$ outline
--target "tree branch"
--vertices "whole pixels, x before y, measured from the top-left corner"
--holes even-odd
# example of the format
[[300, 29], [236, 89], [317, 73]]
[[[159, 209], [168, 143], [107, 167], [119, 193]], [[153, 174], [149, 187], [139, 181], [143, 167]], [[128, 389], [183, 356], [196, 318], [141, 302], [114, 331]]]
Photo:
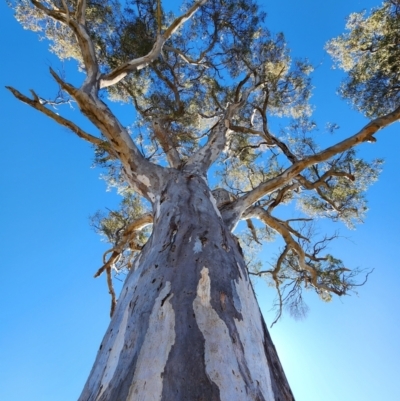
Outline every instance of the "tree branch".
[[256, 129], [230, 124], [229, 128], [233, 131], [236, 132], [245, 133], [243, 134], [257, 135], [267, 140], [269, 146], [271, 146], [275, 145], [274, 143], [267, 138], [266, 139], [263, 131], [255, 130]]
[[354, 175], [349, 173], [337, 171], [330, 169], [330, 170], [324, 173], [321, 177], [321, 178], [314, 182], [311, 182], [304, 177], [300, 174], [296, 177], [296, 180], [305, 188], [309, 190], [311, 190], [316, 189], [322, 185], [326, 185], [326, 180], [331, 177], [345, 177], [351, 181], [355, 181], [355, 179]]
[[109, 73], [101, 76], [100, 84], [100, 88], [105, 88], [115, 84], [122, 80], [127, 75], [132, 72], [145, 68], [147, 66], [157, 58], [158, 58], [166, 41], [172, 36], [174, 32], [182, 26], [186, 21], [190, 19], [199, 8], [206, 3], [207, 0], [200, 0], [193, 5], [186, 13], [175, 19], [163, 34], [158, 34], [152, 49], [147, 55], [127, 62], [117, 67]]
[[[332, 286], [326, 285], [318, 281], [319, 273], [316, 269], [306, 262], [306, 257], [308, 256], [300, 245], [294, 240], [286, 226], [282, 222], [271, 215], [266, 211], [260, 207], [254, 207], [247, 213], [249, 217], [254, 217], [259, 219], [276, 231], [282, 236], [288, 248], [295, 252], [300, 269], [309, 273], [310, 275], [310, 280], [313, 287], [321, 291], [333, 292], [338, 296], [346, 294], [345, 290], [340, 290]], [[345, 268], [336, 269], [336, 272], [349, 271]]]
[[12, 87], [6, 86], [6, 87], [16, 98], [32, 107], [41, 112], [55, 121], [61, 125], [69, 129], [73, 132], [79, 137], [94, 145], [99, 146], [104, 148], [108, 151], [111, 151], [109, 144], [103, 140], [92, 135], [87, 133], [79, 127], [74, 123], [62, 117], [56, 113], [46, 107], [41, 103], [40, 99], [32, 89], [31, 92], [34, 98], [35, 99], [30, 99]]
[[251, 219], [246, 219], [246, 224], [250, 231], [254, 241], [259, 244], [262, 245], [257, 236], [257, 232], [255, 227]]
[[112, 281], [111, 268], [107, 268], [106, 272], [107, 276], [107, 282], [109, 293], [111, 296], [111, 300], [110, 317], [112, 317], [114, 313], [115, 309], [117, 303], [116, 296]]
[[242, 96], [240, 96], [240, 90], [250, 78], [248, 74], [237, 86], [235, 97], [236, 102], [228, 105], [221, 119], [211, 130], [211, 134], [208, 139], [207, 143], [192, 155], [187, 163], [186, 167], [189, 169], [194, 167], [199, 173], [205, 175], [210, 166], [214, 163], [225, 148], [226, 144], [227, 136], [231, 130], [230, 129], [231, 121], [236, 112], [242, 108], [246, 102], [250, 94], [262, 84], [257, 82], [242, 92]]
[[152, 122], [153, 131], [157, 139], [166, 155], [169, 165], [174, 168], [178, 168], [181, 164], [180, 156], [174, 144], [170, 135], [164, 130], [163, 123], [162, 119], [158, 119]]
[[208, 68], [208, 67], [207, 63], [203, 63], [202, 61], [206, 55], [214, 46], [218, 41], [218, 27], [217, 29], [215, 18], [214, 21], [214, 30], [213, 34], [210, 35], [212, 39], [207, 48], [202, 51], [199, 56], [197, 60], [195, 60], [188, 56], [183, 52], [182, 51], [171, 46], [165, 45], [164, 45], [163, 49], [173, 52], [179, 55], [187, 64], [192, 65], [197, 65], [202, 66], [206, 68]]
[[86, 12], [86, 8], [87, 4], [86, 0], [78, 0], [77, 3], [75, 15], [76, 20], [80, 23], [80, 24], [85, 25], [86, 20], [85, 16]]
[[198, 60], [195, 60], [186, 55], [180, 50], [170, 46], [166, 45], [164, 45], [163, 48], [165, 50], [175, 53], [184, 61], [188, 64], [190, 65], [203, 66], [207, 68], [206, 64], [204, 63], [202, 63], [202, 58], [203, 60], [204, 56], [199, 58]]
[[77, 89], [65, 82], [50, 68], [51, 74], [61, 87], [75, 99], [81, 111], [102, 133], [107, 139], [112, 149], [116, 154], [122, 165], [122, 170], [129, 184], [139, 193], [151, 202], [155, 201], [155, 191], [159, 189], [160, 178], [164, 173], [163, 168], [148, 161], [140, 152], [127, 130], [102, 100], [98, 98], [96, 93], [88, 93], [83, 90]]
[[86, 0], [82, 0], [78, 2], [77, 8], [75, 13], [77, 20], [72, 18], [67, 9], [65, 14], [59, 11], [49, 9], [36, 0], [31, 0], [32, 4], [47, 15], [52, 18], [70, 27], [76, 36], [86, 71], [87, 76], [81, 88], [89, 93], [94, 89], [96, 94], [98, 90], [98, 78], [99, 68], [93, 43], [85, 25], [85, 20], [84, 16], [86, 5]]
[[[105, 271], [113, 266], [118, 260], [128, 244], [131, 240], [133, 235], [145, 227], [153, 222], [153, 216], [150, 212], [136, 219], [129, 224], [123, 231], [122, 235], [119, 240], [117, 244], [112, 248], [105, 252], [103, 256], [103, 266], [98, 269], [94, 276], [95, 278], [101, 275]], [[110, 253], [112, 254], [106, 262], [106, 256]]]
[[368, 140], [374, 134], [385, 127], [400, 119], [400, 106], [392, 112], [384, 116], [375, 119], [369, 123], [356, 134], [314, 155], [310, 156], [298, 161], [274, 178], [262, 183], [253, 190], [239, 198], [232, 206], [242, 212], [264, 196], [276, 190], [293, 179], [305, 169], [313, 165], [327, 160], [337, 154], [345, 151]]
[[227, 125], [229, 125], [227, 119], [221, 118], [211, 129], [211, 134], [209, 135], [207, 143], [193, 154], [189, 159], [184, 169], [196, 170], [199, 174], [205, 175], [208, 169], [212, 164], [218, 157], [225, 147], [226, 143], [226, 138], [228, 130]]

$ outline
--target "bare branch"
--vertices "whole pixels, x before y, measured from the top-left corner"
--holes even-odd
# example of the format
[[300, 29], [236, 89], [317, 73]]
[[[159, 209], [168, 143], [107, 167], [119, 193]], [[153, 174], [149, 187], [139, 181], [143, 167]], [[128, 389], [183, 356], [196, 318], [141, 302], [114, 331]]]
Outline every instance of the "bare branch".
[[268, 213], [271, 213], [273, 209], [279, 205], [285, 198], [285, 195], [297, 189], [300, 186], [296, 183], [294, 184], [288, 185], [280, 189], [268, 207]]
[[291, 163], [295, 163], [299, 161], [298, 160], [296, 156], [292, 153], [286, 144], [271, 134], [265, 126], [264, 129], [263, 133], [263, 137], [270, 142], [277, 146], [288, 159]]
[[366, 275], [364, 281], [358, 284], [354, 284], [351, 286], [356, 287], [357, 287], [365, 285], [367, 283], [369, 276], [369, 275], [373, 273], [374, 269], [371, 269]]
[[307, 242], [311, 241], [310, 240], [307, 236], [302, 235], [299, 231], [295, 230], [294, 228], [290, 226], [289, 221], [283, 221], [279, 219], [276, 218], [280, 223], [286, 227], [288, 231], [298, 238], [303, 240]]
[[268, 147], [276, 146], [280, 148], [282, 152], [292, 163], [296, 163], [298, 160], [294, 154], [290, 151], [286, 144], [281, 141], [271, 134], [268, 130], [264, 122], [264, 127], [263, 131], [256, 130], [252, 128], [234, 125], [230, 125], [229, 127], [232, 131], [244, 133], [246, 134], [257, 135], [264, 139]]
[[106, 269], [107, 279], [107, 283], [109, 292], [111, 296], [111, 300], [110, 317], [112, 317], [114, 313], [117, 301], [116, 300], [116, 296], [112, 281], [111, 269], [110, 267]]
[[34, 91], [31, 91], [35, 99], [30, 99], [12, 87], [6, 86], [7, 89], [11, 91], [14, 96], [21, 101], [25, 103], [38, 110], [58, 123], [63, 126], [69, 129], [73, 132], [79, 137], [97, 146], [104, 147], [107, 151], [111, 151], [110, 147], [107, 142], [90, 134], [87, 133], [75, 124], [72, 122], [62, 117], [53, 111], [44, 106], [41, 102], [39, 98]]
[[284, 249], [278, 258], [275, 268], [272, 270], [266, 270], [255, 273], [248, 273], [250, 274], [260, 276], [268, 274], [271, 275], [274, 281], [277, 292], [278, 298], [278, 311], [275, 318], [270, 327], [271, 327], [281, 318], [283, 310], [283, 301], [281, 289], [281, 285], [280, 281], [278, 277], [278, 273], [280, 272], [282, 264], [291, 248], [287, 244]]
[[261, 245], [261, 243], [258, 238], [257, 235], [257, 233], [253, 223], [251, 219], [246, 219], [246, 222], [247, 226], [249, 229], [255, 242]]
[[[296, 253], [299, 266], [300, 266], [301, 270], [308, 272], [310, 276], [311, 283], [315, 289], [330, 292], [332, 292], [338, 295], [343, 295], [346, 293], [331, 286], [326, 286], [325, 284], [318, 282], [318, 271], [313, 267], [306, 263], [306, 254], [302, 247], [294, 240], [290, 233], [290, 230], [278, 219], [272, 216], [266, 211], [259, 207], [253, 207], [251, 212], [252, 216], [258, 218], [281, 235], [286, 243], [288, 248]], [[343, 268], [340, 270], [348, 270]]]
[[52, 76], [62, 89], [66, 91], [67, 93], [73, 97], [75, 97], [75, 95], [78, 91], [78, 89], [70, 84], [66, 82], [51, 68], [49, 70]]

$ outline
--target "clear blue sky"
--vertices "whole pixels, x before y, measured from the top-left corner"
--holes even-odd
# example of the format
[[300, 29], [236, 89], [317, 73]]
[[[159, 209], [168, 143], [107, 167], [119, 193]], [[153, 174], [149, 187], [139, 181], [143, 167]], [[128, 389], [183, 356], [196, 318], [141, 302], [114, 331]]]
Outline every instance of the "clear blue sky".
[[[99, 172], [91, 168], [93, 155], [90, 147], [37, 112], [18, 102], [4, 89], [4, 85], [15, 86], [26, 94], [31, 87], [43, 94], [54, 93], [47, 67], [58, 65], [44, 41], [39, 42], [34, 34], [23, 30], [13, 18], [11, 12], [3, 1], [0, 5], [1, 40], [0, 87], [0, 109], [2, 156], [0, 160], [1, 222], [0, 258], [1, 280], [0, 303], [0, 400], [15, 401], [70, 401], [78, 398], [109, 320], [109, 299], [104, 278], [93, 279], [93, 274], [100, 265], [105, 246], [89, 227], [88, 216], [101, 208], [114, 206], [118, 201], [115, 194], [105, 192], [105, 185], [98, 177]], [[399, 282], [400, 284], [399, 250], [400, 124], [396, 124], [377, 135], [378, 143], [362, 145], [362, 154], [367, 158], [384, 157], [386, 161], [381, 179], [369, 190], [369, 211], [365, 224], [350, 232], [340, 225], [342, 235], [350, 238], [341, 240], [330, 250], [350, 267], [376, 268], [365, 287], [360, 288], [359, 296], [348, 297], [325, 304], [310, 293], [308, 301], [311, 310], [307, 320], [297, 322], [287, 316], [270, 331], [297, 401], [353, 401], [400, 400], [398, 381], [400, 354]], [[314, 74], [315, 93], [312, 100], [316, 108], [315, 118], [322, 127], [327, 121], [339, 123], [341, 130], [331, 140], [338, 140], [354, 133], [364, 125], [366, 120], [335, 95], [341, 74], [330, 69], [331, 63], [323, 48], [325, 42], [343, 31], [345, 16], [351, 12], [378, 5], [376, 0], [284, 0], [264, 2], [268, 16], [267, 23], [271, 30], [284, 32], [294, 55], [308, 57], [317, 68]], [[269, 312], [274, 292], [261, 283], [256, 289], [268, 325], [272, 322], [274, 313]]]

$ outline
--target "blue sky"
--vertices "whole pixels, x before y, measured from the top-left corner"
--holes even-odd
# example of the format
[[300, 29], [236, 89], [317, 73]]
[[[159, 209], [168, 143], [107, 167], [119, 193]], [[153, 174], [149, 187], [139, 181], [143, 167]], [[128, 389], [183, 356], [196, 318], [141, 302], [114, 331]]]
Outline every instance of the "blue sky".
[[[115, 194], [105, 191], [105, 185], [99, 178], [99, 171], [91, 168], [93, 153], [91, 148], [67, 131], [15, 99], [4, 89], [4, 85], [14, 86], [25, 93], [32, 87], [40, 93], [53, 93], [47, 67], [58, 65], [44, 41], [39, 42], [35, 34], [23, 30], [12, 17], [12, 13], [3, 1], [0, 5], [0, 20], [2, 32], [0, 74], [0, 114], [3, 154], [0, 160], [1, 222], [0, 261], [1, 277], [0, 306], [0, 399], [10, 401], [70, 401], [78, 398], [109, 320], [109, 299], [104, 278], [93, 279], [93, 274], [100, 265], [105, 246], [89, 227], [88, 217], [98, 209], [115, 206], [119, 201]], [[370, 189], [368, 197], [370, 209], [365, 224], [350, 232], [343, 226], [338, 227], [344, 237], [330, 250], [350, 267], [376, 268], [366, 286], [360, 288], [358, 296], [335, 299], [327, 305], [310, 293], [308, 301], [311, 310], [307, 319], [299, 322], [286, 316], [270, 331], [297, 401], [331, 401], [400, 400], [398, 378], [400, 325], [398, 292], [400, 273], [398, 257], [400, 213], [399, 209], [400, 165], [399, 154], [400, 146], [399, 123], [377, 135], [378, 143], [362, 145], [361, 154], [367, 158], [385, 157], [384, 171], [379, 181]], [[313, 77], [315, 117], [322, 128], [327, 121], [339, 123], [341, 130], [330, 139], [336, 141], [354, 133], [367, 122], [335, 95], [342, 73], [332, 69], [329, 57], [323, 50], [324, 43], [344, 30], [345, 16], [352, 12], [379, 5], [379, 1], [361, 0], [287, 0], [262, 3], [268, 14], [267, 25], [273, 31], [283, 31], [294, 56], [307, 57], [317, 67]], [[272, 322], [275, 312], [269, 312], [274, 293], [261, 282], [256, 289], [268, 325]], [[67, 76], [72, 76], [72, 67], [65, 65]], [[332, 228], [324, 223], [321, 230]]]

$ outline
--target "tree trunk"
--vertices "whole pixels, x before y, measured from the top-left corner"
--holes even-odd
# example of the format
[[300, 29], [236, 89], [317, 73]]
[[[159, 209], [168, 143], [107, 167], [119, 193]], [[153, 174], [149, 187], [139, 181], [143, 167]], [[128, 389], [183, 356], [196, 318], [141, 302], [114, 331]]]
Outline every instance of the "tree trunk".
[[126, 279], [115, 313], [101, 345], [94, 365], [79, 401], [156, 401], [199, 401], [241, 401], [250, 400], [283, 401], [294, 400], [257, 304], [238, 243], [226, 227], [205, 180], [197, 175], [170, 170], [170, 178], [155, 203], [153, 233]]

